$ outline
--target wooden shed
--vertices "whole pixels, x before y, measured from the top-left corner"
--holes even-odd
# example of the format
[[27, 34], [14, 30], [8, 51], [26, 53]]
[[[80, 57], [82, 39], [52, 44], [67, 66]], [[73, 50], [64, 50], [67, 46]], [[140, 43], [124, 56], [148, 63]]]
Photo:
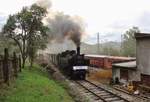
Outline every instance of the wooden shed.
[[130, 81], [140, 81], [140, 72], [137, 70], [136, 61], [127, 61], [129, 62], [114, 63], [112, 66], [112, 78], [115, 80], [117, 77], [120, 81], [120, 82], [124, 83]]

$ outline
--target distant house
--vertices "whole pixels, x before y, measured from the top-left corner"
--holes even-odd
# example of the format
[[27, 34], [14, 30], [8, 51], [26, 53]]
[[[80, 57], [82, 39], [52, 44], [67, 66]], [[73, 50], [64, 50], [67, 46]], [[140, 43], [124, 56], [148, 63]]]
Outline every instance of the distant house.
[[142, 33], [137, 33], [135, 34], [136, 42], [136, 61], [132, 61], [119, 63], [115, 63], [111, 66], [113, 66], [112, 71], [112, 77], [115, 79], [117, 77], [122, 81], [139, 81], [143, 83], [144, 84], [150, 85], [150, 34]]

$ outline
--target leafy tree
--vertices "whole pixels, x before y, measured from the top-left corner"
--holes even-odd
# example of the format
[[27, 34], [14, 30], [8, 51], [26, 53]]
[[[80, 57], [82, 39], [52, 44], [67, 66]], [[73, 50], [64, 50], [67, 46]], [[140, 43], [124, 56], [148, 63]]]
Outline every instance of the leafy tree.
[[[29, 47], [31, 47], [27, 45], [28, 41], [31, 37], [37, 38], [35, 37], [43, 37], [48, 36], [46, 32], [47, 32], [48, 28], [47, 27], [43, 25], [42, 20], [46, 15], [47, 12], [46, 9], [40, 7], [35, 4], [34, 4], [30, 7], [24, 7], [19, 13], [12, 15], [10, 15], [8, 19], [6, 24], [4, 26], [2, 30], [2, 34], [3, 34], [7, 37], [13, 39], [19, 48], [20, 52], [22, 56], [22, 66], [24, 69], [24, 65], [26, 60], [28, 56]], [[31, 40], [34, 41], [34, 39]]]
[[28, 53], [30, 65], [30, 68], [32, 68], [34, 60], [36, 56], [36, 51], [37, 53], [38, 49], [45, 49], [46, 47], [47, 41], [45, 39], [47, 38], [43, 37], [42, 38], [40, 37], [32, 37], [34, 36], [30, 37], [28, 40], [28, 43], [27, 43], [29, 47], [28, 48]]
[[123, 34], [122, 49], [122, 54], [125, 56], [130, 56], [134, 57], [136, 54], [136, 43], [134, 35], [135, 33], [139, 33], [140, 31], [138, 27], [134, 27], [130, 29]]
[[13, 40], [5, 37], [1, 35], [3, 34], [0, 34], [0, 35], [0, 54], [4, 54], [4, 49], [7, 48], [8, 48], [10, 54], [11, 52], [11, 55], [14, 51], [17, 52], [19, 52], [18, 48]]

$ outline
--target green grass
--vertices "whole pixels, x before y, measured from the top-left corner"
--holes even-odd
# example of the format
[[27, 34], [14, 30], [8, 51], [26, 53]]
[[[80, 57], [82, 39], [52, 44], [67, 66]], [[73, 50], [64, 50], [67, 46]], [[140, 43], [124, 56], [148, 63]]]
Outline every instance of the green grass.
[[26, 68], [20, 73], [18, 78], [17, 78], [15, 82], [8, 87], [5, 86], [3, 89], [0, 89], [0, 102], [73, 102], [73, 100], [68, 94], [64, 88], [54, 81], [49, 79], [48, 76], [49, 75], [45, 72], [42, 72], [39, 67], [40, 66], [35, 66], [37, 67], [32, 68], [32, 70], [26, 70], [29, 68]]

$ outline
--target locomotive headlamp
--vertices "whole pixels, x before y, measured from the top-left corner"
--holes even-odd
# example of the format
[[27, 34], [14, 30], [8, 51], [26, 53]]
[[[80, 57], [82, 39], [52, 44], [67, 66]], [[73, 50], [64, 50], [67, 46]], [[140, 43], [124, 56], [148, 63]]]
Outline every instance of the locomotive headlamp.
[[86, 66], [73, 66], [73, 70], [87, 70], [89, 68]]

